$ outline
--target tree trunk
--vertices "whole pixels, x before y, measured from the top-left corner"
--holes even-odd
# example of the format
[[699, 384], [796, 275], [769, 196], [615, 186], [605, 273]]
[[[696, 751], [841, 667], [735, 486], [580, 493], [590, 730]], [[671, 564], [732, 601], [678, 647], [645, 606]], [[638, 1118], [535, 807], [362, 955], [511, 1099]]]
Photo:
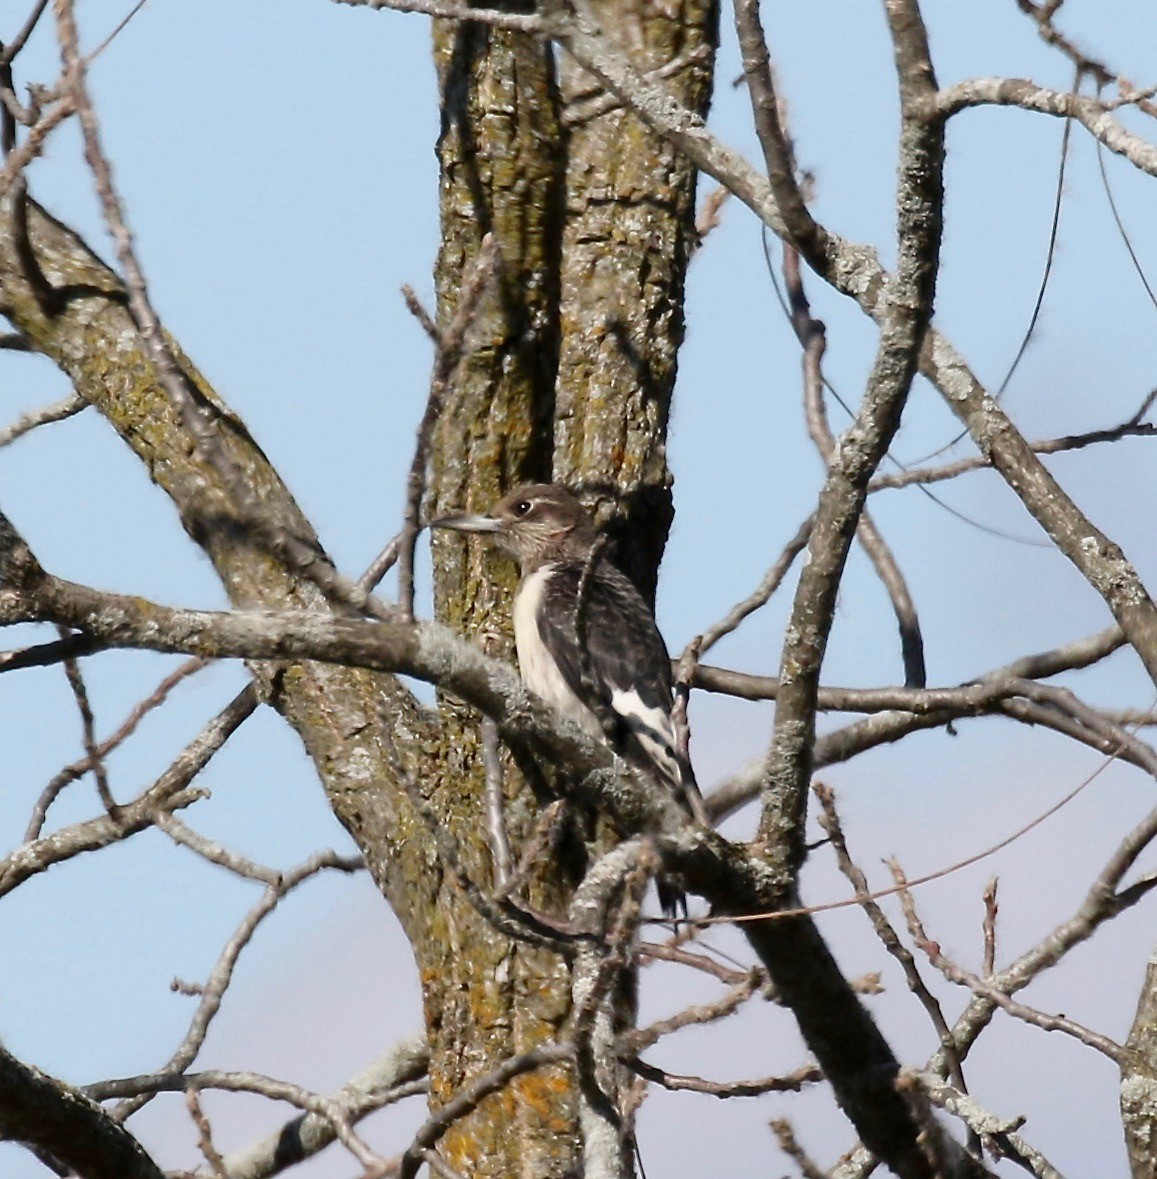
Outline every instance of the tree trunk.
[[[439, 324], [448, 324], [484, 233], [493, 233], [501, 259], [499, 276], [472, 329], [470, 347], [438, 429], [431, 498], [434, 508], [483, 510], [518, 481], [553, 479], [593, 493], [622, 539], [628, 570], [651, 596], [672, 513], [665, 444], [676, 352], [681, 339], [683, 287], [694, 217], [695, 170], [621, 108], [564, 126], [563, 112], [574, 112], [584, 80], [572, 64], [562, 64], [568, 101], [561, 102], [552, 53], [530, 35], [437, 21], [434, 45], [443, 110], [439, 144], [442, 241], [436, 270]], [[422, 978], [431, 1040], [434, 1102], [443, 1103], [474, 1076], [558, 1033], [570, 1012], [571, 975], [562, 958], [510, 942], [484, 923], [448, 883], [435, 905], [447, 932], [427, 956], [442, 961]], [[469, 1175], [561, 1175], [579, 1165], [578, 1109], [572, 1074], [562, 1067], [526, 1075], [454, 1127], [442, 1145], [451, 1164]], [[441, 535], [434, 538], [436, 616], [510, 658], [509, 605], [516, 578], [512, 564], [484, 544]], [[443, 698], [442, 768], [435, 793], [473, 877], [484, 885], [493, 878], [479, 803], [484, 782], [476, 715]], [[694, 64], [671, 82], [683, 98], [704, 109], [709, 97], [716, 29], [712, 5], [693, 5], [660, 18], [634, 3], [609, 7], [616, 27], [640, 35], [648, 66], [694, 50]], [[510, 764], [506, 766], [506, 818], [515, 855], [542, 802]], [[534, 903], [564, 917], [576, 866], [556, 860], [539, 871]], [[596, 850], [614, 837], [600, 829]]]
[[[560, 482], [589, 491], [617, 545], [617, 560], [651, 601], [654, 597], [658, 568], [673, 516], [672, 479], [666, 460], [667, 428], [683, 326], [683, 297], [687, 265], [694, 243], [696, 170], [684, 155], [649, 130], [635, 115], [609, 97], [589, 74], [562, 53], [561, 72], [569, 139], [566, 181], [566, 216], [561, 281], [561, 345], [554, 430], [554, 475]], [[710, 102], [719, 14], [712, 0], [686, 0], [661, 6], [634, 0], [600, 0], [595, 6], [603, 30], [629, 51], [638, 70], [676, 70], [664, 83], [685, 106], [705, 116]]]

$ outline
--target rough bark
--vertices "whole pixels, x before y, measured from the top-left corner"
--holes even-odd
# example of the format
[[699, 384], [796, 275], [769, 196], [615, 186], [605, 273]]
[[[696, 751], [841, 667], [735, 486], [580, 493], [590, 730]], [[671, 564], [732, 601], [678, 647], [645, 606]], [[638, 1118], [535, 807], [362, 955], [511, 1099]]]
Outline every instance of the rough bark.
[[[524, 34], [441, 20], [435, 23], [434, 50], [441, 95], [440, 170], [441, 245], [436, 267], [439, 324], [446, 326], [457, 308], [459, 289], [486, 233], [492, 233], [500, 256], [498, 272], [471, 327], [465, 356], [436, 432], [430, 498], [435, 510], [484, 509], [520, 481], [545, 479], [550, 471], [550, 430], [557, 351], [557, 277], [563, 154], [553, 62], [542, 42]], [[471, 1081], [510, 1057], [556, 1037], [570, 1010], [570, 972], [562, 958], [548, 951], [512, 942], [484, 921], [447, 878], [432, 901], [434, 939], [426, 948], [423, 991], [431, 1049], [431, 1105], [442, 1106]], [[576, 1097], [570, 1069], [557, 1065], [521, 1074], [449, 1129], [440, 1148], [451, 1165], [464, 1175], [563, 1175], [579, 1158]], [[511, 659], [510, 602], [517, 575], [512, 564], [486, 545], [439, 533], [433, 540], [436, 616], [496, 654]], [[466, 869], [483, 886], [494, 879], [481, 801], [485, 774], [476, 712], [447, 697], [439, 702], [443, 723], [437, 774], [426, 776], [436, 808], [454, 834]], [[534, 820], [535, 794], [510, 762], [505, 765], [506, 823], [515, 854]], [[540, 908], [565, 913], [565, 876], [547, 863], [531, 888]]]
[[1134, 1022], [1125, 1045], [1126, 1052], [1121, 1069], [1120, 1107], [1131, 1172], [1133, 1179], [1157, 1179], [1157, 950], [1150, 958]]
[[[564, 131], [551, 52], [532, 36], [442, 21], [434, 29], [442, 105], [440, 141], [442, 243], [436, 271], [441, 324], [453, 314], [460, 285], [486, 231], [494, 234], [502, 260], [500, 277], [474, 327], [471, 348], [438, 432], [431, 499], [437, 508], [483, 508], [520, 480], [552, 477], [596, 492], [620, 510], [614, 522], [629, 536], [630, 571], [652, 593], [671, 514], [665, 444], [694, 204], [694, 170], [622, 109]], [[509, 945], [448, 889], [438, 903], [472, 949], [464, 955], [448, 937], [443, 973], [427, 989], [429, 1025], [446, 1029], [432, 1041], [434, 1101], [445, 1100], [480, 1071], [557, 1033], [570, 1008], [570, 975], [562, 961], [541, 950]], [[519, 1142], [496, 1096], [448, 1135], [443, 1147], [454, 1166], [471, 1173], [560, 1173], [577, 1163], [576, 1103], [570, 1074], [561, 1068], [526, 1074], [511, 1085]], [[509, 656], [509, 603], [516, 576], [510, 563], [484, 545], [448, 536], [434, 539], [436, 613], [461, 633], [481, 637], [491, 651]], [[483, 776], [475, 714], [443, 700], [446, 759], [437, 790], [475, 878], [488, 881], [491, 869], [477, 805]], [[658, 65], [691, 47], [704, 49], [679, 92], [702, 109], [708, 100], [714, 39], [714, 6], [687, 4], [687, 12], [642, 15], [641, 5], [623, 13]], [[538, 806], [533, 790], [507, 765], [507, 820], [516, 850]], [[534, 900], [545, 909], [563, 912], [576, 865], [556, 863], [540, 874]], [[496, 1028], [480, 1051], [478, 1011]], [[571, 97], [578, 80], [574, 67], [564, 67]], [[481, 1008], [472, 997], [480, 986], [488, 988]]]
[[134, 1137], [95, 1103], [57, 1079], [20, 1063], [0, 1046], [0, 1138], [26, 1143], [84, 1179], [163, 1179], [163, 1174]]
[[[628, 107], [611, 99], [596, 78], [563, 53], [559, 68], [568, 130], [565, 225], [560, 298], [561, 339], [554, 433], [554, 477], [590, 493], [617, 542], [616, 560], [653, 601], [659, 563], [673, 516], [672, 481], [666, 458], [667, 429], [683, 327], [683, 296], [687, 264], [694, 244], [694, 211], [697, 171], [685, 155], [648, 128]], [[602, 27], [641, 71], [663, 71], [667, 88], [689, 108], [705, 117], [710, 100], [719, 15], [714, 0], [682, 0], [662, 7], [637, 0], [598, 0], [594, 7]]]

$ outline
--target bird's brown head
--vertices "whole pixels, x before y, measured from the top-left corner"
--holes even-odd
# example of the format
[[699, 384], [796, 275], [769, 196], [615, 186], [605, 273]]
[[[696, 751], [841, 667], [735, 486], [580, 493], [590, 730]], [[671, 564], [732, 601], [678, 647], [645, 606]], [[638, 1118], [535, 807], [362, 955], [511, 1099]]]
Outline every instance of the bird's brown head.
[[490, 536], [517, 559], [524, 573], [531, 571], [548, 561], [568, 556], [584, 556], [597, 535], [590, 517], [578, 499], [560, 486], [545, 484], [527, 484], [514, 489], [496, 503], [487, 515], [453, 514], [431, 521], [431, 526]]

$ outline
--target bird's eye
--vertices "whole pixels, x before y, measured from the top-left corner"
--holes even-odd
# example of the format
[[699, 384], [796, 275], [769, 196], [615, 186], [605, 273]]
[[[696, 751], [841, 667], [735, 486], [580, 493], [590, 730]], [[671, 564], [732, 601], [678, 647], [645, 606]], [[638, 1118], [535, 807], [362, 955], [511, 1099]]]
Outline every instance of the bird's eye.
[[528, 514], [533, 506], [530, 500], [523, 500], [516, 503], [513, 508], [514, 512], [517, 516], [524, 516]]

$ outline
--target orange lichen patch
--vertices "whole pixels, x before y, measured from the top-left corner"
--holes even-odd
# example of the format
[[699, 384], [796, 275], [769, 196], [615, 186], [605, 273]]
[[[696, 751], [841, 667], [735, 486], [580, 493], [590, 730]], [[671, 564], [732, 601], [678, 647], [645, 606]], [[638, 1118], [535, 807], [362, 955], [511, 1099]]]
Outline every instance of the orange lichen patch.
[[565, 1070], [555, 1068], [540, 1070], [517, 1078], [510, 1087], [513, 1099], [529, 1108], [553, 1129], [561, 1129], [567, 1125], [569, 1119], [559, 1114], [565, 1107], [572, 1085], [571, 1078]]

